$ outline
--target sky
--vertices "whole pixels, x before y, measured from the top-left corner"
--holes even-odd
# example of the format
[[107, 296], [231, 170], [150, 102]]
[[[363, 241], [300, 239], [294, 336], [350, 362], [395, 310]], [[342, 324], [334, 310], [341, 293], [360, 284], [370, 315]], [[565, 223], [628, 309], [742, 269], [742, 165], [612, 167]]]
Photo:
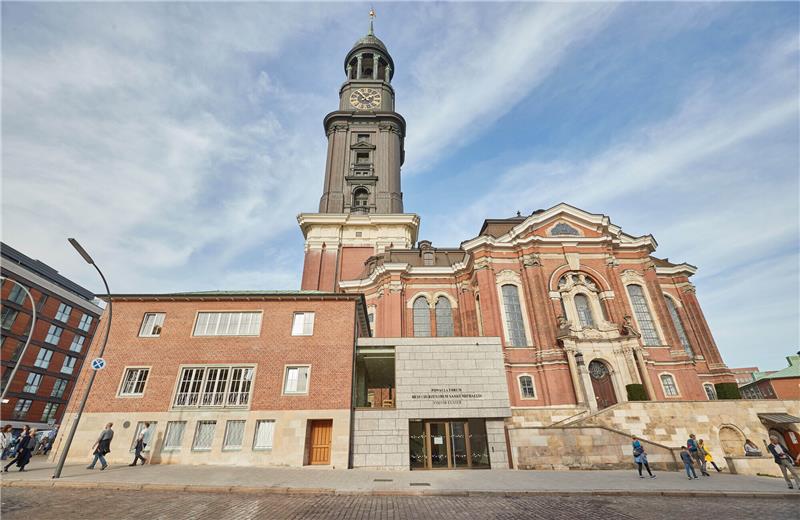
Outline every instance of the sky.
[[[660, 245], [655, 255], [699, 266], [693, 282], [719, 348], [729, 366], [784, 367], [784, 357], [800, 350], [800, 190], [798, 185], [800, 128], [800, 6], [796, 3], [375, 3], [375, 29], [395, 60], [396, 109], [407, 119], [403, 181], [405, 211], [421, 215], [420, 237], [444, 248], [476, 236], [484, 218], [501, 218], [565, 202], [594, 213], [604, 213], [631, 235], [653, 234]], [[299, 288], [304, 242], [295, 215], [316, 210], [322, 190], [326, 144], [321, 118], [336, 108], [346, 52], [367, 31], [369, 3], [3, 3], [2, 13], [2, 240], [94, 291], [103, 291], [96, 274], [72, 250], [65, 238], [76, 237], [101, 266], [114, 293]]]

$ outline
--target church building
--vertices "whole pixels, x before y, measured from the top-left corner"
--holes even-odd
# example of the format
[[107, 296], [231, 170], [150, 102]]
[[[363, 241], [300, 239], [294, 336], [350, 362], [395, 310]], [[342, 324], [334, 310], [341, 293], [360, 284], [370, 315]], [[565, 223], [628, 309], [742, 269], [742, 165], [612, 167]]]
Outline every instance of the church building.
[[608, 217], [560, 202], [530, 214], [500, 215], [477, 224], [475, 237], [453, 237], [454, 247], [439, 247], [419, 237], [420, 216], [405, 212], [401, 180], [407, 122], [395, 111], [394, 60], [371, 28], [345, 55], [338, 108], [323, 118], [328, 144], [323, 188], [318, 211], [297, 216], [306, 243], [301, 290], [112, 295], [114, 314], [106, 355], [108, 367], [99, 374], [77, 437], [88, 443], [107, 420], [123, 426], [118, 436], [131, 445], [145, 422], [156, 423], [150, 462], [188, 464], [303, 465], [402, 470], [465, 469], [598, 469], [630, 466], [630, 433], [643, 438], [653, 467], [679, 467], [678, 448], [692, 432], [711, 443], [713, 456], [738, 473], [776, 473], [772, 459], [743, 456], [744, 438], [765, 439], [772, 430], [796, 439], [800, 400], [735, 400], [719, 391], [736, 385], [734, 375], [722, 359], [691, 282], [696, 266], [657, 257], [655, 237], [630, 235]]

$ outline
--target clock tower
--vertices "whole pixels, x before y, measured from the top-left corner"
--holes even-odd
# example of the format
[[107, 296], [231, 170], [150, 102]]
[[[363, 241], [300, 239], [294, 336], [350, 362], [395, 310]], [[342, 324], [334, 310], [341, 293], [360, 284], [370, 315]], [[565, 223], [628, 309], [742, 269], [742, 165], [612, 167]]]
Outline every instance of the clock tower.
[[404, 213], [401, 187], [401, 166], [404, 160], [404, 141], [406, 126], [404, 118], [395, 111], [395, 92], [391, 84], [395, 71], [393, 60], [384, 43], [374, 33], [371, 19], [368, 33], [357, 41], [345, 57], [343, 66], [346, 78], [340, 89], [338, 110], [328, 114], [323, 122], [328, 142], [324, 185], [318, 213], [298, 215], [298, 220], [305, 237], [305, 261], [302, 288], [310, 290], [339, 291], [338, 281], [360, 278], [367, 258], [390, 248], [411, 248], [416, 241], [419, 219], [417, 215]]

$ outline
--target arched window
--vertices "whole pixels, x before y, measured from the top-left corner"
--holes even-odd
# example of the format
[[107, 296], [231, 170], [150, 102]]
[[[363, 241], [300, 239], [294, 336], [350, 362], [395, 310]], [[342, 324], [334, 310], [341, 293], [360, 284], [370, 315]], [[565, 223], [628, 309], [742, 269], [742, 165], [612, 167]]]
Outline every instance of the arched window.
[[507, 334], [507, 339], [509, 346], [518, 347], [523, 347], [528, 345], [518, 291], [517, 285], [507, 284], [502, 286], [502, 291], [506, 322]]
[[704, 383], [703, 386], [708, 399], [709, 400], [717, 400], [717, 396], [714, 385], [710, 383]]
[[353, 203], [352, 205], [355, 211], [365, 211], [365, 209], [368, 205], [369, 199], [369, 191], [365, 188], [358, 188], [354, 191], [353, 198]]
[[660, 378], [662, 386], [665, 396], [669, 397], [678, 396], [679, 394], [677, 386], [674, 379], [672, 375], [668, 374], [661, 374]]
[[642, 287], [638, 285], [628, 285], [627, 289], [640, 330], [645, 345], [660, 345], [661, 341], [657, 331]]
[[420, 296], [413, 302], [413, 319], [414, 337], [428, 337], [431, 335], [430, 320], [430, 312], [427, 300], [424, 296]]
[[673, 323], [678, 334], [679, 339], [684, 349], [689, 356], [693, 356], [693, 352], [676, 306], [674, 301], [669, 297], [665, 295], [664, 297]]
[[527, 375], [523, 375], [518, 378], [520, 389], [520, 394], [523, 399], [535, 399], [535, 392], [532, 377]]
[[449, 300], [445, 296], [440, 296], [437, 300], [435, 305], [436, 321], [436, 333], [437, 337], [446, 337], [453, 336], [454, 334], [452, 311]]
[[595, 325], [592, 315], [588, 298], [585, 294], [576, 294], [574, 297], [574, 301], [579, 320], [581, 327], [594, 327]]

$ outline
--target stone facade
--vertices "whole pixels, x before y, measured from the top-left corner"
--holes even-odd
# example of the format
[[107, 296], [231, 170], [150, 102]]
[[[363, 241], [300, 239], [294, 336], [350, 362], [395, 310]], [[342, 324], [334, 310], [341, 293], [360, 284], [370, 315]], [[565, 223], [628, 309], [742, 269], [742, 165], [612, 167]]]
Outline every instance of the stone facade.
[[775, 425], [758, 415], [781, 414], [800, 416], [800, 401], [759, 400], [723, 400], [725, 401], [635, 402], [621, 403], [589, 415], [584, 412], [571, 415], [572, 409], [514, 410], [514, 416], [506, 421], [511, 441], [514, 467], [521, 469], [603, 469], [629, 467], [632, 462], [631, 435], [637, 435], [645, 442], [650, 461], [655, 467], [672, 468], [679, 467], [677, 453], [691, 433], [704, 440], [707, 449], [719, 466], [724, 467], [733, 461], [730, 471], [745, 474], [763, 473], [777, 476], [781, 473], [770, 457], [763, 460], [744, 456], [743, 446], [745, 439], [751, 439], [766, 453], [765, 445], [772, 430], [792, 431], [800, 435], [796, 424]]
[[409, 441], [409, 421], [417, 419], [458, 419], [485, 418], [491, 468], [508, 468], [507, 451], [503, 420], [511, 415], [500, 342], [495, 338], [361, 338], [358, 343], [359, 351], [390, 347], [394, 349], [396, 383], [395, 408], [356, 409], [354, 418], [353, 441], [353, 467], [376, 469], [408, 469], [410, 452]]

